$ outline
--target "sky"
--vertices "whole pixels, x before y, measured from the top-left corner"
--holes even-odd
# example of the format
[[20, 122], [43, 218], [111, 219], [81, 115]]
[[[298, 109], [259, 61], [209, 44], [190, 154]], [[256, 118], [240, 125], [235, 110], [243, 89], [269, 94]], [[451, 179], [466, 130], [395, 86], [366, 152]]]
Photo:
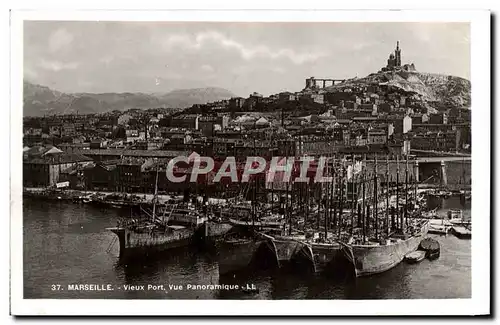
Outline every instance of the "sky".
[[385, 66], [388, 57], [399, 39], [402, 52], [402, 63], [414, 63], [418, 71], [453, 75], [470, 79], [470, 28], [468, 23], [250, 23], [170, 22], [114, 22], [24, 21], [24, 79], [64, 92], [135, 92], [160, 93], [178, 89], [208, 87], [222, 87], [244, 98], [255, 91], [267, 96], [284, 91], [299, 91], [305, 87], [305, 79], [309, 77], [342, 79], [356, 77], [363, 77]]

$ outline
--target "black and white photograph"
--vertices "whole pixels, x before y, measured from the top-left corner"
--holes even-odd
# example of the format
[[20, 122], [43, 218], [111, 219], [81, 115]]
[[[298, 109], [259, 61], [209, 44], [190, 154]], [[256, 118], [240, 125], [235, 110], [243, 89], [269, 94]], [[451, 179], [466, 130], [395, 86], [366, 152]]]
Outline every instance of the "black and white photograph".
[[[11, 249], [12, 303], [20, 314], [107, 314], [106, 303], [114, 301], [109, 314], [189, 314], [276, 313], [250, 307], [256, 300], [280, 300], [279, 314], [308, 314], [308, 310], [294, 310], [296, 301], [333, 303], [324, 313], [358, 315], [376, 312], [371, 301], [387, 313], [428, 314], [450, 313], [465, 314], [476, 305], [489, 305], [489, 12], [431, 13], [392, 12], [311, 14], [302, 21], [295, 16], [249, 13], [248, 17], [225, 12], [202, 19], [187, 12], [168, 16], [139, 14], [132, 20], [102, 12], [72, 16], [17, 13], [13, 27], [20, 51], [13, 59], [12, 126], [18, 133], [11, 154], [18, 156], [12, 164], [12, 174]], [[233, 307], [232, 302], [247, 300], [250, 305]], [[218, 302], [197, 309], [203, 301]], [[142, 311], [136, 301], [150, 306]], [[400, 302], [402, 310], [392, 310]]]

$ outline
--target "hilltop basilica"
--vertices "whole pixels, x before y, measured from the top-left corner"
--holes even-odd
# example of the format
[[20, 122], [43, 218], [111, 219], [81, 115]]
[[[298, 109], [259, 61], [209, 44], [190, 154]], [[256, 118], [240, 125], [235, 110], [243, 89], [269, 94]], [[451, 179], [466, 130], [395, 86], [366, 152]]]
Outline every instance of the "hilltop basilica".
[[403, 71], [412, 72], [416, 71], [415, 67], [413, 63], [401, 65], [401, 50], [399, 46], [399, 41], [397, 41], [397, 43], [395, 51], [389, 55], [389, 57], [387, 61], [387, 65], [381, 69], [382, 72], [389, 71]]

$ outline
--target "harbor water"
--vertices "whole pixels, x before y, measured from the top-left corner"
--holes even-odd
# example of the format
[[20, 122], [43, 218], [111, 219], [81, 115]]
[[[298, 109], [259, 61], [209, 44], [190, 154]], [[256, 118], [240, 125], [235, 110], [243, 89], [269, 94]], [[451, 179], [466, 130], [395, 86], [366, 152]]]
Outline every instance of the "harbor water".
[[[23, 204], [23, 218], [24, 298], [123, 299], [404, 299], [469, 298], [471, 294], [471, 240], [461, 240], [450, 234], [446, 237], [436, 236], [441, 245], [441, 257], [435, 261], [425, 260], [418, 264], [401, 263], [385, 273], [363, 278], [350, 277], [339, 279], [320, 275], [299, 273], [288, 270], [263, 270], [256, 272], [243, 272], [237, 276], [219, 277], [215, 252], [184, 249], [151, 260], [126, 264], [120, 263], [118, 259], [118, 244], [110, 245], [114, 235], [104, 229], [115, 226], [119, 217], [129, 215], [130, 211], [111, 208], [98, 208], [90, 205], [53, 201], [44, 201], [25, 198]], [[442, 212], [453, 207], [463, 209], [465, 214], [470, 214], [470, 204], [465, 205], [457, 196], [446, 199], [433, 198], [429, 203], [430, 208], [439, 207]], [[259, 290], [210, 289], [217, 284], [255, 287]], [[74, 285], [94, 285], [112, 290], [74, 290]], [[130, 286], [144, 285], [144, 290], [130, 290]], [[165, 285], [162, 290], [148, 289], [148, 285], [153, 286]], [[199, 284], [206, 287], [191, 288]]]

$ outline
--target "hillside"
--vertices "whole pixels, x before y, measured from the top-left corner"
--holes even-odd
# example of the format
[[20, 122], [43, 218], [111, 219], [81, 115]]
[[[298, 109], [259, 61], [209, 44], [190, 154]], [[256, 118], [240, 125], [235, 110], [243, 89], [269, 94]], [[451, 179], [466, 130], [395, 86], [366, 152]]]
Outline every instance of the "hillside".
[[125, 110], [131, 108], [149, 108], [156, 107], [179, 108], [189, 107], [194, 104], [200, 104], [229, 98], [235, 96], [230, 92], [221, 88], [203, 88], [175, 90], [165, 94], [125, 93], [75, 93], [69, 94], [56, 91], [44, 86], [38, 85], [25, 81], [23, 87], [23, 116], [42, 116], [45, 114], [62, 114], [79, 112], [80, 114], [99, 113], [115, 110]]
[[343, 83], [332, 86], [325, 89], [327, 91], [336, 91], [344, 88], [368, 85], [386, 85], [409, 95], [416, 96], [425, 104], [436, 109], [451, 107], [470, 107], [471, 103], [471, 84], [469, 80], [454, 76], [427, 73], [398, 71], [399, 72], [385, 72], [373, 73], [364, 78], [350, 79]]
[[168, 107], [177, 107], [182, 108], [189, 107], [195, 104], [202, 104], [210, 102], [218, 101], [224, 99], [228, 99], [236, 96], [226, 89], [213, 87], [208, 88], [182, 89], [172, 91], [159, 97], [161, 101], [165, 103], [169, 103]]

